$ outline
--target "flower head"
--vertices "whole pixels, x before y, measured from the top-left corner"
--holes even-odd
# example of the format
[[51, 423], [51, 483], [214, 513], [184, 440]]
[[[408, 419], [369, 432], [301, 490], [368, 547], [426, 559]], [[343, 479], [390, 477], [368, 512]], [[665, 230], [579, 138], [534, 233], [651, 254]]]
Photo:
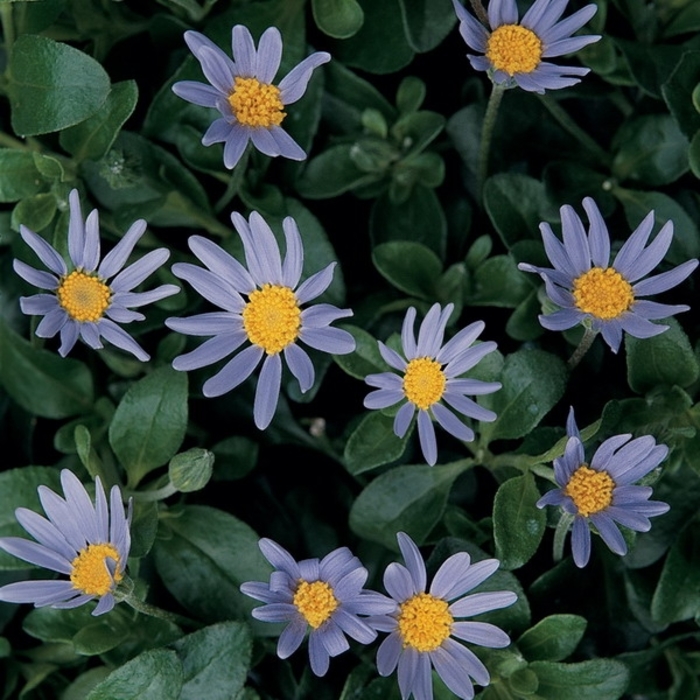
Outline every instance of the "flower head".
[[482, 322], [475, 322], [462, 330], [443, 346], [442, 343], [447, 322], [454, 307], [451, 303], [442, 310], [439, 304], [434, 304], [421, 324], [417, 341], [414, 334], [415, 308], [407, 310], [402, 329], [402, 356], [379, 341], [379, 349], [384, 360], [402, 375], [391, 372], [368, 375], [365, 379], [366, 383], [379, 389], [368, 394], [364, 401], [365, 408], [381, 409], [404, 401], [394, 420], [394, 433], [402, 438], [406, 433], [418, 408], [418, 428], [421, 447], [425, 460], [432, 465], [437, 461], [437, 447], [432, 417], [446, 430], [460, 440], [469, 441], [474, 439], [474, 431], [462, 423], [445, 404], [466, 416], [483, 421], [492, 421], [497, 417], [494, 412], [480, 406], [466, 395], [489, 394], [501, 388], [501, 384], [459, 377], [497, 347], [495, 342], [487, 342], [471, 347], [486, 325]]
[[398, 605], [396, 612], [372, 618], [370, 622], [377, 630], [391, 633], [380, 645], [377, 655], [378, 672], [383, 676], [389, 676], [398, 665], [398, 681], [403, 700], [407, 700], [412, 692], [415, 700], [433, 700], [431, 665], [445, 684], [457, 697], [468, 700], [474, 697], [472, 680], [486, 687], [490, 681], [489, 672], [475, 654], [456, 639], [491, 648], [501, 648], [510, 645], [509, 635], [490, 623], [458, 620], [512, 605], [517, 599], [517, 595], [509, 591], [485, 592], [464, 596], [498, 570], [499, 560], [489, 559], [472, 564], [467, 552], [460, 552], [449, 557], [439, 568], [427, 592], [426, 568], [417, 546], [407, 534], [399, 532], [397, 538], [406, 566], [396, 563], [389, 564], [384, 575], [385, 588]]
[[278, 656], [284, 660], [296, 651], [309, 630], [309, 654], [312, 671], [318, 676], [324, 676], [328, 669], [330, 657], [336, 656], [350, 648], [345, 634], [364, 644], [372, 642], [378, 634], [361, 616], [380, 615], [392, 612], [396, 604], [384, 595], [363, 589], [369, 573], [347, 547], [338, 548], [320, 560], [316, 558], [296, 562], [286, 550], [271, 540], [264, 538], [258, 543], [262, 553], [275, 569], [268, 582], [249, 582], [241, 585], [241, 592], [266, 604], [251, 611], [254, 618], [268, 622], [287, 622], [288, 624], [280, 636], [277, 649]]
[[649, 500], [653, 488], [633, 484], [655, 468], [667, 457], [668, 449], [665, 445], [657, 445], [652, 436], [645, 436], [631, 440], [631, 434], [617, 435], [604, 441], [595, 452], [590, 462], [586, 462], [583, 446], [572, 408], [567, 421], [568, 438], [564, 455], [554, 460], [554, 477], [559, 487], [548, 492], [536, 503], [539, 508], [549, 505], [559, 506], [573, 518], [572, 551], [575, 564], [583, 568], [589, 561], [591, 548], [590, 523], [594, 526], [607, 545], [615, 554], [624, 555], [628, 549], [616, 523], [636, 531], [645, 532], [652, 526], [648, 518], [666, 513], [670, 506], [664, 502]]
[[20, 226], [21, 236], [51, 272], [40, 271], [19, 260], [14, 260], [14, 269], [23, 279], [37, 287], [51, 292], [20, 298], [21, 310], [28, 315], [40, 315], [44, 317], [37, 326], [36, 335], [43, 338], [50, 338], [60, 332], [61, 342], [59, 353], [64, 357], [70, 352], [79, 337], [91, 348], [98, 349], [103, 347], [102, 338], [146, 362], [150, 356], [118, 324], [145, 319], [144, 314], [131, 310], [179, 292], [178, 286], [166, 284], [146, 292], [132, 292], [133, 288], [142, 282], [168, 259], [170, 253], [164, 248], [151, 251], [130, 266], [122, 269], [134, 247], [145, 231], [147, 222], [138, 219], [100, 263], [100, 236], [97, 210], [93, 210], [83, 222], [78, 192], [75, 188], [69, 195], [70, 213], [68, 237], [69, 265], [55, 249], [40, 236], [24, 226]]
[[271, 84], [279, 68], [282, 49], [282, 39], [278, 29], [270, 27], [262, 35], [256, 50], [251, 34], [245, 26], [237, 25], [232, 29], [232, 44], [233, 62], [221, 49], [205, 36], [194, 31], [187, 31], [184, 36], [190, 49], [199, 62], [210, 85], [192, 81], [181, 81], [174, 84], [172, 90], [179, 96], [191, 103], [217, 109], [223, 116], [214, 121], [204, 135], [202, 141], [205, 146], [224, 141], [224, 165], [231, 169], [237, 164], [250, 140], [260, 152], [272, 157], [281, 156], [295, 160], [305, 160], [306, 153], [281, 126], [286, 116], [284, 108], [300, 99], [305, 91], [314, 69], [331, 59], [327, 52], [315, 52], [300, 63], [277, 85]]
[[610, 241], [607, 228], [593, 199], [587, 197], [582, 201], [590, 223], [587, 235], [581, 220], [570, 205], [561, 206], [563, 243], [558, 240], [547, 223], [540, 224], [545, 250], [554, 269], [537, 267], [526, 263], [519, 264], [519, 269], [540, 274], [544, 281], [549, 299], [562, 308], [551, 314], [539, 316], [540, 324], [550, 330], [564, 330], [583, 323], [598, 331], [615, 353], [619, 348], [624, 331], [637, 338], [647, 338], [664, 332], [669, 326], [651, 323], [655, 319], [662, 319], [689, 309], [688, 305], [670, 305], [644, 300], [639, 298], [665, 291], [677, 285], [690, 275], [699, 262], [692, 259], [668, 271], [646, 279], [641, 279], [660, 263], [670, 246], [673, 235], [673, 221], [668, 221], [651, 243], [647, 245], [654, 223], [654, 211], [648, 214], [621, 248], [610, 265]]
[[130, 546], [131, 501], [129, 505], [129, 514], [125, 515], [121, 494], [117, 485], [111, 488], [109, 506], [100, 478], [96, 477], [94, 506], [83, 485], [71, 471], [65, 469], [60, 472], [64, 499], [45, 486], [37, 488], [47, 519], [26, 508], [19, 508], [14, 512], [20, 524], [36, 541], [15, 537], [0, 537], [0, 548], [24, 561], [68, 576], [69, 580], [46, 580], [11, 583], [0, 588], [0, 600], [13, 603], [33, 603], [35, 607], [74, 608], [96, 598], [100, 598], [92, 614], [99, 615], [110, 611], [115, 604], [114, 589], [123, 577]]
[[479, 56], [467, 54], [474, 70], [487, 71], [493, 83], [506, 87], [518, 86], [526, 91], [544, 93], [546, 89], [560, 89], [580, 82], [580, 77], [590, 72], [588, 68], [561, 66], [542, 60], [574, 52], [600, 39], [599, 35], [571, 36], [592, 18], [597, 9], [595, 4], [587, 5], [563, 21], [558, 21], [566, 8], [568, 0], [536, 0], [519, 22], [516, 0], [490, 0], [488, 7], [489, 31], [471, 15], [467, 11], [458, 0], [452, 0], [460, 23], [460, 34], [469, 47], [483, 54]]
[[304, 255], [301, 239], [295, 220], [289, 216], [283, 220], [286, 243], [286, 254], [283, 261], [273, 232], [258, 212], [251, 212], [249, 223], [242, 215], [233, 212], [232, 220], [243, 241], [248, 270], [217, 245], [202, 237], [192, 236], [189, 240], [190, 249], [208, 269], [204, 269], [188, 263], [176, 263], [172, 273], [189, 282], [202, 296], [223, 310], [184, 318], [168, 318], [165, 325], [178, 332], [198, 336], [214, 336], [192, 351], [174, 359], [173, 368], [188, 371], [215, 363], [233, 352], [245, 343], [250, 344], [234, 357], [216, 374], [205, 382], [202, 393], [209, 397], [221, 396], [248, 378], [264, 357], [254, 402], [254, 420], [258, 428], [265, 429], [272, 419], [277, 405], [281, 383], [282, 355], [304, 393], [313, 385], [315, 374], [311, 360], [298, 341], [326, 353], [347, 354], [355, 349], [355, 341], [347, 331], [329, 327], [334, 320], [352, 315], [350, 309], [340, 309], [329, 304], [319, 304], [303, 309], [303, 305], [321, 295], [331, 284], [335, 262], [300, 283]]

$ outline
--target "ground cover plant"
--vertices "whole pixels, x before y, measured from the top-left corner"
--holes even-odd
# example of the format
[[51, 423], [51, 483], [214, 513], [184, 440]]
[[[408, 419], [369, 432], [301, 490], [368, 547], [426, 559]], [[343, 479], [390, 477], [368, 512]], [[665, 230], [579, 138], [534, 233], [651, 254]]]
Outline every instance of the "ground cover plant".
[[689, 700], [700, 696], [700, 435], [700, 319], [696, 297], [700, 228], [700, 5], [693, 0], [490, 0], [102, 0], [0, 0], [0, 446], [0, 698], [80, 700], [273, 700], [449, 700]]

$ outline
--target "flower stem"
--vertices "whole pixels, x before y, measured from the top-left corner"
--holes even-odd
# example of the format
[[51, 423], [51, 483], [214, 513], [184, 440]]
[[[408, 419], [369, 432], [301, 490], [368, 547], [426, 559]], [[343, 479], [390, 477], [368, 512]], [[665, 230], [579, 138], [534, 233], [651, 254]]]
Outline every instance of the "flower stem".
[[0, 20], [2, 27], [4, 39], [4, 46], [7, 56], [11, 53], [15, 37], [13, 13], [13, 3], [0, 3]]
[[535, 93], [541, 103], [564, 130], [581, 143], [585, 150], [597, 160], [607, 167], [611, 165], [612, 160], [608, 152], [605, 150], [580, 127], [558, 103], [547, 94], [542, 95]]
[[567, 534], [574, 519], [574, 515], [564, 512], [563, 511], [560, 520], [556, 527], [553, 544], [553, 559], [555, 563], [562, 560], [565, 540]]
[[140, 613], [166, 621], [181, 627], [200, 628], [201, 624], [184, 616], [170, 612], [149, 604], [137, 598], [132, 591], [117, 598], [122, 602], [124, 602], [133, 609]]
[[494, 83], [490, 97], [488, 102], [483, 124], [478, 162], [477, 187], [477, 198], [482, 201], [483, 189], [488, 172], [488, 164], [491, 142], [499, 108], [506, 87]]
[[482, 0], [470, 0], [470, 3], [473, 10], [478, 19], [485, 25], [488, 27], [489, 25], [488, 15], [481, 1]]
[[578, 346], [567, 362], [569, 370], [573, 370], [579, 363], [583, 357], [590, 348], [594, 341], [597, 335], [597, 331], [587, 327]]

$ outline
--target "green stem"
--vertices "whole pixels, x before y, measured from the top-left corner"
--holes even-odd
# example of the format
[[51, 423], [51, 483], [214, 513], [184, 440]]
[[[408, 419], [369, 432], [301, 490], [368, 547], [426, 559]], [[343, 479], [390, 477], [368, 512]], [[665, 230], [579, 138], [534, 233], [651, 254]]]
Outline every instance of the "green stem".
[[569, 370], [573, 370], [579, 363], [583, 357], [590, 348], [594, 341], [597, 335], [597, 331], [587, 327], [578, 346], [570, 358], [567, 363]]
[[567, 534], [575, 517], [568, 513], [563, 512], [555, 531], [553, 546], [553, 559], [556, 563], [562, 560], [565, 540]]
[[163, 500], [177, 493], [177, 490], [170, 482], [164, 486], [158, 489], [139, 491], [128, 491], [124, 494], [129, 497], [133, 497], [135, 501], [150, 502]]
[[584, 147], [585, 151], [593, 156], [607, 167], [611, 165], [612, 160], [608, 152], [605, 150], [582, 129], [556, 101], [546, 94], [542, 95], [535, 93], [541, 103], [560, 125], [560, 126], [578, 141]]
[[478, 165], [477, 184], [477, 197], [481, 202], [482, 198], [484, 185], [488, 172], [488, 164], [491, 142], [500, 104], [506, 87], [494, 83], [491, 94], [489, 98], [482, 128]]
[[[32, 150], [28, 145], [4, 132], [0, 132], [0, 146], [12, 148], [17, 150], [21, 150], [28, 151]], [[5, 6], [0, 2], [0, 8]]]
[[133, 590], [127, 593], [124, 592], [120, 593], [118, 589], [115, 593], [115, 598], [120, 602], [124, 602], [137, 612], [166, 621], [181, 627], [196, 628], [203, 626], [198, 622], [184, 616], [170, 612], [149, 604], [139, 599], [133, 594]]
[[2, 25], [4, 40], [4, 47], [7, 55], [10, 55], [15, 39], [15, 33], [13, 15], [13, 3], [3, 2], [5, 3], [0, 3], [0, 21]]

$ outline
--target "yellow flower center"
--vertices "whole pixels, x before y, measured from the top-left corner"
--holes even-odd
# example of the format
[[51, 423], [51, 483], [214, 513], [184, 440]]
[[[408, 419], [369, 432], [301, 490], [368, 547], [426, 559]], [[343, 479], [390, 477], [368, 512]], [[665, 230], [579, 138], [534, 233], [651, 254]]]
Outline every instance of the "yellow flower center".
[[594, 267], [574, 280], [573, 287], [573, 294], [576, 306], [582, 311], [601, 319], [607, 320], [616, 318], [628, 310], [634, 301], [632, 286], [613, 268], [606, 268]]
[[242, 314], [244, 329], [250, 342], [261, 347], [270, 355], [278, 353], [297, 339], [301, 323], [300, 319], [301, 313], [295, 296], [291, 289], [281, 286], [266, 284], [261, 289], [252, 292]]
[[338, 602], [333, 593], [332, 589], [328, 583], [321, 581], [309, 582], [301, 580], [293, 597], [293, 603], [310, 626], [315, 629], [327, 621], [338, 606]]
[[244, 126], [269, 128], [273, 126], [278, 126], [287, 115], [283, 110], [284, 106], [280, 98], [280, 91], [278, 87], [270, 84], [262, 83], [255, 78], [249, 78], [235, 77], [233, 90], [227, 99], [238, 122]]
[[512, 76], [516, 73], [531, 73], [540, 63], [543, 50], [542, 43], [538, 36], [530, 29], [517, 25], [502, 25], [495, 29], [491, 34], [487, 42], [486, 56], [496, 70], [500, 70]]
[[607, 472], [594, 470], [584, 464], [577, 469], [571, 477], [564, 491], [573, 501], [580, 515], [586, 517], [606, 509], [612, 503], [612, 493], [616, 484]]
[[407, 399], [421, 409], [425, 410], [440, 400], [444, 392], [446, 384], [446, 379], [439, 363], [431, 358], [424, 357], [411, 360], [406, 367], [403, 383], [403, 390]]
[[419, 593], [411, 598], [401, 605], [398, 620], [398, 627], [404, 646], [410, 646], [420, 652], [429, 652], [438, 648], [450, 635], [453, 618], [448, 609], [448, 603], [427, 593]]
[[71, 318], [79, 322], [96, 322], [100, 320], [111, 303], [111, 288], [95, 276], [81, 271], [76, 270], [61, 279], [56, 292], [60, 306], [64, 308]]
[[[71, 563], [72, 569], [70, 576], [73, 587], [88, 595], [102, 596], [111, 591], [116, 583], [123, 578], [120, 568], [120, 557], [115, 547], [107, 543], [103, 544], [91, 544], [81, 550]], [[113, 560], [116, 564], [115, 575], [111, 576], [106, 563], [107, 558]]]

